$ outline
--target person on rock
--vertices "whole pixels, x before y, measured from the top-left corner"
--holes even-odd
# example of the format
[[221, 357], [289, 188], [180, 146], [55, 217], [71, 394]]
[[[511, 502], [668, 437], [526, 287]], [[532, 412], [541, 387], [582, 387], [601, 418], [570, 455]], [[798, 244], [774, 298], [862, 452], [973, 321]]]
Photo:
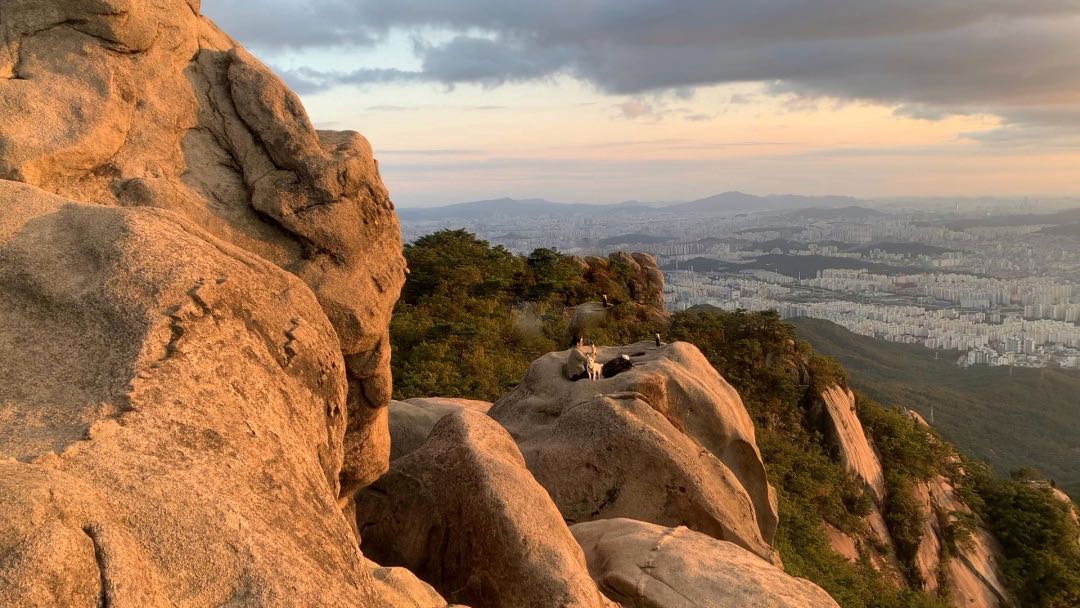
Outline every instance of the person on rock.
[[564, 365], [563, 370], [564, 376], [571, 381], [576, 381], [587, 377], [586, 367], [587, 361], [587, 352], [584, 346], [584, 339], [580, 336], [575, 336], [572, 340], [571, 347], [568, 353], [567, 360]]

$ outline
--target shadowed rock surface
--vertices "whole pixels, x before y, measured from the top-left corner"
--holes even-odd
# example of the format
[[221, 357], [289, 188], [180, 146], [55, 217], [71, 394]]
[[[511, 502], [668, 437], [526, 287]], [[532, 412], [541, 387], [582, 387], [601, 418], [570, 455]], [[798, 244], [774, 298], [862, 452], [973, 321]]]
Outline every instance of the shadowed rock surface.
[[465, 602], [475, 608], [594, 607], [607, 605], [589, 577], [582, 552], [544, 489], [531, 477], [514, 442], [499, 425], [480, 412], [464, 409], [439, 419], [423, 446], [393, 462], [387, 474], [356, 495], [357, 521], [367, 555], [381, 564], [406, 567], [441, 591], [449, 600]]
[[251, 252], [295, 274], [311, 287], [336, 331], [350, 382], [348, 424], [342, 480], [343, 495], [379, 476], [387, 466], [389, 447], [385, 411], [390, 395], [388, 320], [405, 276], [398, 221], [367, 142], [355, 132], [315, 131], [297, 97], [270, 71], [200, 14], [198, 0], [84, 0], [0, 0], [0, 116], [0, 178], [25, 182], [74, 200], [117, 206], [165, 208], [177, 212], [215, 236]]
[[391, 440], [391, 461], [418, 449], [425, 441], [437, 422], [447, 415], [466, 409], [486, 413], [492, 405], [488, 402], [465, 399], [443, 398], [415, 398], [404, 401], [391, 401], [389, 408], [389, 424]]
[[626, 608], [724, 608], [736, 606], [743, 608], [838, 608], [836, 604], [826, 592], [808, 581], [790, 576], [740, 547], [682, 527], [670, 528], [627, 519], [609, 519], [573, 525], [571, 530], [584, 549], [591, 574], [608, 597]]
[[625, 347], [600, 349], [599, 362], [631, 354], [635, 368], [606, 380], [571, 382], [561, 374], [567, 351], [551, 353], [534, 362], [520, 385], [493, 406], [488, 414], [511, 432], [535, 478], [546, 488], [568, 522], [573, 523], [620, 516], [670, 526], [683, 525], [742, 546], [767, 559], [772, 559], [771, 541], [777, 525], [776, 504], [755, 442], [753, 425], [736, 391], [723, 379], [692, 344], [677, 343], [658, 348], [648, 342]]
[[346, 381], [338, 337], [311, 290], [300, 280], [259, 257], [216, 239], [177, 213], [156, 209], [131, 209], [72, 203], [19, 182], [0, 182], [0, 606], [385, 606], [374, 594], [372, 580], [337, 502], [344, 448]]

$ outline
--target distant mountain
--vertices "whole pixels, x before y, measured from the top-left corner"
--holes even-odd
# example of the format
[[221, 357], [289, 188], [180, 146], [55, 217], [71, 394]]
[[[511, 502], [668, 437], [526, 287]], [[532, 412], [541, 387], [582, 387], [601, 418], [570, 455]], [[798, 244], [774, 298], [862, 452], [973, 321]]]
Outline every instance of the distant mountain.
[[893, 343], [853, 333], [842, 327], [824, 320], [801, 318], [793, 321], [801, 338], [807, 340], [816, 351], [836, 358], [848, 369], [851, 384], [884, 405], [900, 405], [917, 410], [926, 420], [931, 420], [931, 408], [936, 429], [963, 450], [991, 463], [1000, 475], [1022, 466], [1032, 466], [1054, 479], [1074, 496], [1080, 495], [1080, 411], [1075, 404], [1080, 391], [1080, 372], [1074, 370], [991, 367], [960, 368], [954, 363], [960, 354], [954, 351], [940, 353], [940, 358], [923, 346]]
[[555, 202], [540, 198], [524, 199], [501, 198], [488, 200], [466, 202], [443, 206], [424, 208], [397, 208], [398, 214], [402, 220], [421, 221], [433, 221], [449, 219], [522, 218], [579, 215], [593, 215], [603, 213], [610, 213], [615, 209], [622, 211], [650, 210], [655, 209], [639, 202], [630, 202], [612, 205]]
[[561, 203], [539, 198], [521, 199], [504, 198], [466, 202], [449, 205], [425, 208], [397, 208], [400, 219], [410, 221], [435, 221], [449, 219], [520, 218], [607, 214], [614, 212], [691, 213], [721, 213], [772, 210], [794, 210], [809, 208], [827, 211], [837, 207], [863, 210], [865, 215], [879, 212], [857, 206], [858, 199], [840, 196], [826, 196], [818, 197], [791, 195], [777, 195], [759, 196], [737, 192], [728, 192], [694, 201], [671, 204], [647, 203], [632, 201], [615, 204]]
[[710, 213], [742, 211], [779, 210], [791, 210], [809, 207], [829, 208], [855, 205], [859, 200], [851, 197], [841, 196], [819, 196], [779, 195], [757, 196], [735, 191], [732, 191], [689, 202], [666, 206], [667, 210], [683, 212]]

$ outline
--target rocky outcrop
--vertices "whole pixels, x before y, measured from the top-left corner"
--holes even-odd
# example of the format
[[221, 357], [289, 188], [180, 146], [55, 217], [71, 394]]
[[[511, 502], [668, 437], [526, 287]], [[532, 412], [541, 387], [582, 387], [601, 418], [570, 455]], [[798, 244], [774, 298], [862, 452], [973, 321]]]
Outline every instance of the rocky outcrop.
[[492, 404], [488, 402], [465, 399], [442, 398], [416, 398], [403, 401], [392, 401], [389, 406], [389, 426], [391, 441], [391, 461], [414, 451], [424, 443], [437, 422], [445, 416], [466, 409], [486, 414]]
[[500, 426], [485, 415], [465, 408], [440, 418], [421, 447], [393, 461], [389, 473], [356, 495], [357, 524], [361, 532], [366, 554], [380, 564], [406, 567], [441, 591], [449, 600], [465, 602], [475, 608], [596, 607], [606, 604], [588, 574], [582, 553], [545, 490], [531, 477], [514, 442]]
[[[927, 589], [934, 591], [945, 585], [955, 605], [981, 608], [1011, 605], [1009, 593], [1000, 579], [998, 561], [1001, 550], [994, 538], [977, 520], [969, 507], [960, 501], [952, 484], [945, 477], [939, 476], [927, 482], [917, 484], [914, 492], [917, 502], [921, 506], [926, 523], [917, 561]], [[955, 525], [960, 516], [977, 521], [968, 537], [952, 543], [948, 541], [952, 535], [950, 527]]]
[[634, 363], [633, 369], [606, 380], [571, 382], [560, 372], [568, 352], [551, 353], [534, 362], [520, 385], [491, 408], [489, 414], [511, 432], [536, 480], [547, 489], [569, 523], [623, 517], [669, 526], [684, 526], [740, 545], [763, 557], [772, 558], [770, 544], [777, 525], [776, 502], [755, 442], [753, 425], [736, 391], [723, 379], [692, 344], [677, 343], [658, 348], [648, 342], [627, 347], [600, 349], [600, 362], [626, 354]]
[[884, 477], [880, 459], [868, 439], [856, 412], [854, 393], [846, 387], [832, 386], [821, 393], [821, 402], [826, 432], [832, 443], [836, 446], [845, 467], [852, 475], [863, 482], [877, 505], [883, 504], [885, 492]]
[[1080, 543], [1080, 508], [1072, 501], [1071, 497], [1059, 488], [1053, 487], [1051, 489], [1053, 497], [1068, 508], [1069, 517], [1078, 531], [1077, 541]]
[[669, 528], [627, 519], [609, 519], [573, 525], [571, 529], [584, 549], [591, 574], [608, 597], [626, 608], [723, 608], [734, 606], [753, 608], [838, 608], [836, 604], [826, 592], [808, 581], [790, 576], [740, 547], [682, 527]]
[[630, 253], [618, 251], [605, 258], [596, 257], [574, 258], [583, 268], [590, 283], [607, 292], [613, 300], [618, 299], [618, 295], [624, 288], [629, 301], [661, 313], [666, 310], [663, 293], [665, 281], [663, 273], [659, 268], [654, 256], [644, 253]]
[[336, 332], [350, 384], [345, 460], [341, 475], [343, 496], [379, 476], [387, 467], [389, 448], [384, 407], [390, 396], [388, 320], [405, 276], [398, 222], [367, 142], [357, 133], [314, 130], [299, 100], [269, 70], [199, 14], [198, 0], [4, 1], [0, 41], [0, 178], [25, 182], [74, 200], [114, 206], [168, 208], [218, 238], [271, 262], [301, 278], [313, 291]]
[[0, 606], [383, 606], [337, 501], [343, 458], [347, 383], [339, 339], [313, 292], [293, 275], [243, 249], [220, 241], [176, 212], [147, 208], [129, 209], [69, 202], [25, 184], [0, 180]]

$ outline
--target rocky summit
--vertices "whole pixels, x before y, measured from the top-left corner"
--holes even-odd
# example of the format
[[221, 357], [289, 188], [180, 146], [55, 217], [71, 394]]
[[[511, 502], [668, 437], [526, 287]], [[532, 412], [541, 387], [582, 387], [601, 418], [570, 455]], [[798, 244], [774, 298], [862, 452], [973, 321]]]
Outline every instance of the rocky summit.
[[[407, 271], [397, 216], [368, 142], [358, 133], [315, 130], [298, 98], [278, 77], [201, 14], [198, 0], [0, 0], [0, 426], [0, 607], [196, 608], [344, 607], [443, 608], [678, 608], [734, 606], [833, 608], [839, 605], [821, 586], [783, 571], [784, 513], [748, 404], [697, 345], [654, 341], [597, 348], [594, 379], [572, 380], [565, 371], [571, 351], [530, 350], [519, 384], [493, 403], [437, 396], [392, 402], [390, 326]], [[1002, 549], [950, 479], [932, 475], [908, 491], [921, 522], [909, 568], [902, 567], [907, 540], [889, 536], [897, 492], [845, 385], [835, 381], [804, 400], [853, 485], [870, 496], [856, 523], [827, 530], [837, 563], [868, 561], [900, 587], [934, 592], [958, 605], [990, 608], [1011, 602], [1000, 573]], [[604, 300], [566, 304], [565, 330], [604, 331], [618, 318], [668, 324], [663, 307], [663, 275], [650, 255], [618, 253], [606, 258], [559, 258], [551, 268], [575, 268]], [[548, 307], [487, 307], [531, 311], [538, 328]], [[966, 542], [956, 542], [958, 522], [972, 522]], [[802, 388], [809, 372], [792, 362]]]

